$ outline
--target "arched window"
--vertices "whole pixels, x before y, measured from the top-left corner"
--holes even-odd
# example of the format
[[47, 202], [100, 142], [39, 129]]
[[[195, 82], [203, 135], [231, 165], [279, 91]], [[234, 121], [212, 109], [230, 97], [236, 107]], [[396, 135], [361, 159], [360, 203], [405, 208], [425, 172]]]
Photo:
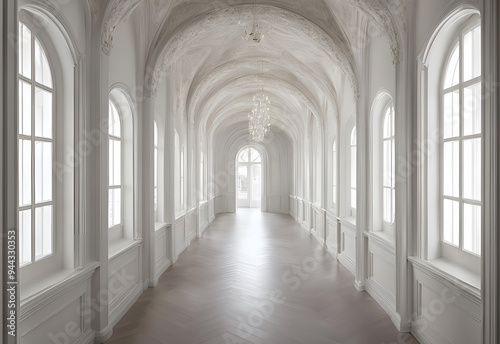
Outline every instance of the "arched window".
[[248, 147], [243, 149], [242, 149], [238, 156], [237, 163], [237, 171], [238, 175], [237, 184], [237, 197], [238, 201], [237, 203], [239, 208], [261, 208], [262, 174], [262, 159], [260, 153], [254, 148]]
[[122, 123], [120, 115], [114, 102], [110, 99], [109, 104], [109, 181], [108, 204], [108, 229], [114, 229], [121, 234], [123, 221], [122, 209], [123, 205], [123, 186], [122, 182], [123, 178], [122, 151]]
[[153, 184], [154, 190], [153, 194], [154, 200], [153, 198], [154, 212], [154, 220], [157, 221], [158, 219], [158, 129], [156, 121], [154, 121], [154, 153], [153, 151], [154, 157], [154, 167], [153, 165], [154, 173]]
[[337, 149], [337, 143], [335, 139], [333, 143], [332, 156], [332, 199], [333, 207], [335, 208], [337, 201]]
[[[421, 210], [419, 217], [421, 223], [419, 240], [422, 250], [419, 254], [423, 259], [439, 263], [443, 260], [456, 265], [459, 271], [463, 268], [477, 274], [481, 272], [481, 239], [482, 177], [481, 86], [481, 20], [477, 10], [465, 9], [446, 18], [425, 49], [422, 56], [421, 76], [422, 90], [420, 102], [420, 120], [421, 126], [419, 141], [424, 143], [419, 170], [419, 183], [423, 186], [418, 190]], [[457, 272], [454, 277], [462, 278]]]
[[383, 208], [383, 218], [384, 226], [390, 226], [393, 224], [395, 217], [395, 148], [394, 115], [394, 107], [391, 105], [387, 106], [383, 119], [382, 142], [383, 157], [382, 178], [382, 186], [383, 194], [382, 198]]
[[56, 195], [53, 167], [55, 148], [55, 113], [53, 80], [51, 68], [44, 48], [39, 40], [24, 23], [19, 23], [19, 123], [18, 127], [19, 153], [19, 202], [18, 206], [20, 266], [24, 266], [38, 261], [53, 254], [54, 250], [54, 227], [56, 212], [54, 199]]
[[476, 255], [480, 255], [481, 248], [481, 119], [481, 29], [477, 20], [465, 25], [451, 51], [444, 72], [442, 95], [442, 109], [441, 124], [442, 128], [441, 153], [441, 197], [442, 205], [441, 220], [442, 240], [445, 245]]
[[350, 195], [351, 213], [352, 217], [356, 215], [357, 191], [357, 174], [356, 176], [357, 170], [357, 145], [356, 126], [352, 130], [350, 138]]

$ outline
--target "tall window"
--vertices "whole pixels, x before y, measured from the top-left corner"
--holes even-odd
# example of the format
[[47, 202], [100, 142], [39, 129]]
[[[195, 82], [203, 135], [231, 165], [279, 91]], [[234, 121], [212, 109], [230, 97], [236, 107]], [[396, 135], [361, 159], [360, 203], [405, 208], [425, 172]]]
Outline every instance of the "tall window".
[[120, 116], [114, 102], [110, 100], [109, 103], [109, 184], [108, 207], [108, 228], [121, 230], [123, 221], [122, 210], [123, 191], [122, 176], [122, 128]]
[[351, 206], [351, 216], [356, 214], [357, 192], [356, 188], [357, 184], [357, 174], [356, 176], [357, 170], [357, 144], [356, 127], [354, 127], [351, 132], [350, 149], [350, 184], [351, 192], [350, 196]]
[[153, 165], [154, 173], [153, 184], [154, 188], [153, 197], [154, 197], [153, 201], [154, 207], [154, 220], [157, 221], [158, 219], [158, 164], [158, 130], [157, 125], [155, 120], [154, 123], [154, 167]]
[[481, 248], [481, 100], [481, 30], [478, 24], [463, 30], [457, 42], [451, 51], [444, 75], [442, 94], [442, 127], [441, 158], [442, 242], [463, 251], [480, 256]]
[[22, 266], [35, 262], [52, 254], [54, 237], [54, 198], [53, 167], [54, 145], [54, 92], [51, 69], [43, 47], [38, 39], [25, 24], [19, 23], [19, 127], [18, 131], [19, 149], [19, 203], [18, 208], [20, 264]]
[[183, 145], [181, 148], [180, 155], [180, 188], [181, 186], [180, 195], [180, 203], [183, 208], [184, 208], [185, 199], [185, 187], [184, 168], [184, 149]]
[[382, 175], [383, 197], [383, 217], [384, 225], [393, 223], [395, 218], [395, 148], [394, 107], [390, 104], [386, 110], [383, 119], [382, 143], [383, 155], [383, 168]]
[[205, 169], [204, 156], [203, 152], [200, 152], [200, 194], [200, 200], [204, 200], [205, 199], [204, 184], [204, 173]]
[[332, 202], [334, 207], [336, 204], [337, 184], [336, 186], [337, 180], [337, 149], [336, 142], [335, 140], [333, 144], [332, 165]]

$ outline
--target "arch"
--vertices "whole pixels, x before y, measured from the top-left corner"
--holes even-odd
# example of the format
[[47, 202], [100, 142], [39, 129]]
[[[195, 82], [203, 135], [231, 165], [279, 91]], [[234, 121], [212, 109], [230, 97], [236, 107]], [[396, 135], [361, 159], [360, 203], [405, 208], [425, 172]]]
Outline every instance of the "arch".
[[[254, 5], [242, 5], [233, 7], [227, 7], [210, 12], [198, 17], [194, 20], [186, 23], [177, 29], [175, 33], [154, 45], [158, 48], [150, 53], [147, 64], [152, 72], [146, 88], [154, 95], [159, 83], [170, 67], [184, 52], [183, 48], [190, 45], [198, 36], [194, 33], [206, 32], [220, 25], [220, 22], [237, 24], [238, 22], [246, 19], [252, 12]], [[354, 57], [346, 42], [339, 37], [335, 40], [315, 24], [298, 14], [284, 9], [271, 6], [258, 6], [275, 21], [290, 28], [300, 28], [299, 32], [306, 34], [309, 38], [314, 37], [314, 42], [327, 52], [327, 57], [339, 67], [347, 77], [355, 94], [358, 94], [358, 81], [355, 70]]]
[[[481, 133], [470, 136], [461, 131], [458, 137], [454, 134], [450, 136], [446, 131], [445, 118], [445, 110], [453, 117], [456, 112], [453, 101], [449, 102], [446, 97], [455, 91], [461, 94], [465, 91], [464, 81], [450, 87], [444, 83], [446, 70], [452, 54], [452, 50], [458, 42], [462, 42], [465, 34], [473, 27], [480, 24], [480, 11], [472, 5], [460, 5], [452, 8], [432, 33], [419, 58], [422, 65], [420, 76], [422, 91], [418, 100], [420, 104], [419, 118], [422, 125], [419, 131], [419, 140], [426, 143], [426, 151], [419, 166], [419, 181], [422, 186], [419, 190], [422, 210], [419, 214], [421, 226], [418, 238], [421, 249], [419, 253], [422, 258], [429, 260], [445, 258], [471, 271], [480, 272], [481, 262], [480, 258], [464, 251], [460, 239], [456, 247], [456, 240], [448, 238], [449, 242], [443, 239], [445, 227], [444, 219], [450, 218], [444, 215], [448, 208], [455, 200], [454, 195], [450, 196], [444, 188], [444, 167], [452, 168], [443, 158], [451, 156], [444, 150], [457, 143], [459, 147], [459, 156], [463, 155], [462, 142], [471, 142], [480, 137]], [[460, 196], [459, 209], [468, 206], [481, 206], [481, 202], [475, 203]], [[460, 97], [458, 104], [459, 121], [463, 120], [462, 112], [464, 107], [460, 104], [464, 97]], [[480, 75], [466, 82], [468, 87], [476, 83], [480, 85]], [[462, 222], [463, 212], [458, 211], [458, 217]], [[463, 228], [459, 226], [460, 236]], [[468, 164], [474, 167], [478, 164]], [[455, 225], [450, 226], [456, 230]]]
[[[78, 136], [81, 113], [74, 108], [79, 99], [80, 95], [76, 93], [76, 85], [80, 83], [80, 76], [75, 75], [73, 70], [75, 65], [80, 62], [76, 44], [72, 38], [71, 31], [57, 11], [49, 4], [37, 1], [24, 4], [19, 8], [19, 20], [28, 26], [33, 36], [37, 41], [40, 51], [44, 51], [46, 62], [50, 68], [51, 83], [45, 84], [51, 89], [52, 133], [53, 145], [51, 158], [53, 174], [52, 182], [53, 186], [52, 198], [54, 202], [52, 217], [53, 223], [51, 237], [53, 244], [52, 254], [36, 263], [25, 266], [21, 271], [21, 278], [27, 283], [60, 268], [73, 269], [84, 264], [81, 256], [75, 253], [80, 252], [84, 246], [83, 226], [77, 220], [82, 206], [75, 192], [81, 187], [78, 171], [82, 160], [89, 147], [75, 146], [75, 142], [81, 138]], [[44, 82], [38, 85], [34, 74], [29, 78], [34, 81], [33, 87], [40, 88]]]

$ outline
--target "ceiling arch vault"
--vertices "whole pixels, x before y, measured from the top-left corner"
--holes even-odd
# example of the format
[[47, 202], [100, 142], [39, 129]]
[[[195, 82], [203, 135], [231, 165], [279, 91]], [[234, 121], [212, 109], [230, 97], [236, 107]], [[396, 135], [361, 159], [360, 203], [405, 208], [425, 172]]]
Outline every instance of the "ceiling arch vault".
[[[346, 99], [357, 100], [359, 96], [358, 68], [359, 60], [356, 38], [352, 36], [353, 28], [364, 25], [363, 17], [375, 23], [389, 41], [395, 64], [400, 56], [399, 31], [404, 25], [404, 6], [391, 6], [384, 0], [362, 1], [318, 0], [298, 1], [276, 0], [263, 0], [256, 3], [252, 0], [155, 0], [151, 1], [133, 0], [111, 0], [102, 10], [102, 49], [107, 55], [111, 51], [115, 27], [134, 12], [136, 24], [141, 32], [138, 37], [146, 38], [144, 56], [146, 72], [144, 88], [147, 95], [156, 96], [160, 84], [170, 75], [169, 88], [175, 87], [175, 104], [172, 109], [194, 127], [201, 136], [230, 124], [245, 122], [252, 105], [252, 98], [260, 81], [264, 84], [265, 92], [271, 99], [271, 111], [274, 123], [282, 128], [291, 127], [284, 131], [292, 140], [313, 116], [323, 128], [331, 116], [339, 119]], [[266, 37], [258, 44], [242, 39], [246, 31], [251, 30], [254, 16]], [[95, 0], [89, 0], [94, 13], [100, 11]], [[361, 16], [352, 16], [356, 10]]]

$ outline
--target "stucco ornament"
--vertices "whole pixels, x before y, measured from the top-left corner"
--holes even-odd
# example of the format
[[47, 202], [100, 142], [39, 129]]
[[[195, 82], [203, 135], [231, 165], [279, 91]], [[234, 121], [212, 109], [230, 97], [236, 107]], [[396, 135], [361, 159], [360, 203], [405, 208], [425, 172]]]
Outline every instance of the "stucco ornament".
[[103, 52], [108, 56], [110, 55], [113, 45], [113, 38], [115, 29], [119, 22], [123, 20], [130, 15], [133, 11], [143, 0], [112, 0], [108, 7], [109, 9], [103, 25], [101, 40], [101, 47]]
[[[155, 64], [155, 73], [151, 80], [151, 93], [154, 95], [162, 77], [175, 62], [184, 55], [189, 48], [203, 41], [203, 34], [207, 34], [222, 27], [241, 27], [240, 23], [248, 21], [254, 9], [253, 5], [234, 6], [215, 10], [184, 24], [170, 37], [166, 41], [163, 48], [159, 54]], [[348, 45], [339, 37], [332, 38], [319, 27], [305, 18], [295, 13], [274, 7], [268, 6], [259, 6], [260, 12], [266, 14], [259, 17], [259, 21], [267, 25], [280, 26], [297, 30], [307, 36], [310, 41], [321, 47], [330, 61], [339, 67], [347, 77], [355, 94], [358, 94], [358, 87], [357, 78], [354, 72], [354, 65]]]
[[406, 4], [405, 0], [393, 0], [389, 2], [386, 0], [345, 0], [349, 3], [357, 7], [368, 16], [371, 21], [381, 29], [383, 35], [389, 40], [394, 64], [398, 64], [401, 60], [401, 45], [397, 26], [392, 13], [393, 12], [404, 22], [406, 8]]

